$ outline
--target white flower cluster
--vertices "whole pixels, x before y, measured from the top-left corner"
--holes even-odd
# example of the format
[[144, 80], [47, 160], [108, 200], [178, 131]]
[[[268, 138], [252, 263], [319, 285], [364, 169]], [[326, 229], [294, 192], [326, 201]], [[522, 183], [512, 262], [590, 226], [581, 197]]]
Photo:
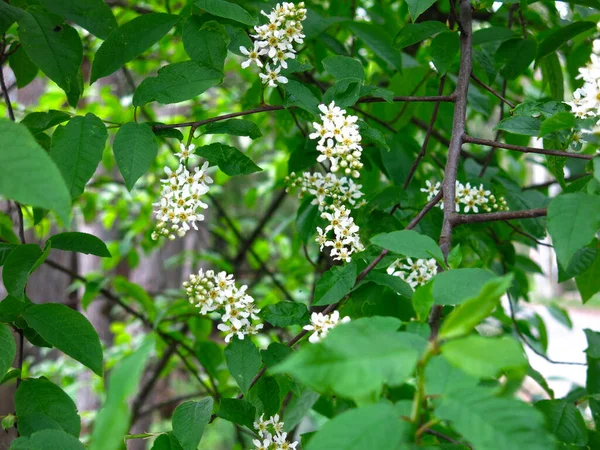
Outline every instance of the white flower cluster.
[[578, 79], [583, 79], [584, 85], [573, 92], [573, 102], [565, 102], [571, 106], [571, 110], [577, 117], [584, 118], [600, 116], [600, 40], [593, 40], [593, 51], [590, 62], [584, 67], [579, 69]]
[[313, 332], [309, 338], [309, 342], [316, 343], [325, 338], [329, 331], [340, 323], [346, 323], [350, 321], [350, 317], [347, 316], [341, 319], [340, 318], [339, 311], [335, 310], [331, 315], [325, 315], [321, 313], [314, 312], [311, 316], [311, 324], [304, 326], [304, 330], [311, 332]]
[[[351, 262], [351, 255], [355, 252], [359, 252], [364, 250], [364, 246], [361, 244], [358, 232], [360, 228], [354, 223], [354, 219], [350, 215], [350, 210], [343, 205], [339, 207], [334, 206], [332, 212], [323, 212], [320, 216], [330, 222], [324, 230], [317, 226], [317, 235], [316, 240], [320, 246], [320, 252], [325, 247], [331, 247], [330, 255], [335, 260], [341, 260], [347, 262]], [[334, 232], [332, 237], [330, 232]]]
[[388, 267], [387, 272], [390, 275], [397, 276], [408, 284], [414, 290], [419, 286], [426, 284], [431, 278], [437, 274], [437, 264], [435, 259], [417, 259], [413, 261], [410, 257], [405, 260], [397, 259]]
[[295, 59], [294, 42], [301, 44], [304, 38], [302, 22], [306, 17], [306, 11], [304, 1], [296, 5], [290, 2], [284, 2], [278, 5], [268, 14], [263, 11], [260, 12], [267, 17], [269, 22], [263, 25], [253, 27], [257, 33], [251, 36], [255, 39], [253, 49], [248, 49], [242, 46], [239, 50], [249, 58], [241, 64], [242, 68], [247, 68], [252, 62], [262, 69], [261, 57], [265, 55], [271, 62], [266, 64], [265, 73], [259, 75], [265, 85], [275, 87], [279, 83], [287, 83], [288, 79], [280, 74], [281, 68], [288, 68], [286, 59]]
[[[472, 186], [468, 181], [465, 185], [456, 180], [455, 209], [456, 212], [461, 212], [461, 206], [464, 213], [473, 212], [478, 213], [480, 208], [487, 212], [494, 210], [508, 210], [507, 201], [502, 197], [498, 198], [495, 196], [481, 184], [478, 187]], [[439, 192], [441, 187], [441, 182], [433, 183], [427, 180], [425, 188], [421, 188], [421, 192], [428, 193], [428, 201], [432, 200]], [[443, 209], [443, 201], [438, 203], [438, 207]]]
[[199, 213], [198, 209], [205, 209], [209, 206], [201, 201], [201, 197], [209, 191], [209, 185], [213, 181], [207, 174], [208, 162], [204, 163], [202, 167], [196, 167], [193, 172], [187, 169], [187, 160], [193, 153], [194, 145], [187, 146], [180, 144], [180, 151], [176, 154], [180, 159], [178, 168], [173, 172], [168, 166], [164, 168], [168, 178], [161, 179], [162, 187], [161, 200], [153, 205], [157, 207], [155, 214], [158, 222], [152, 234], [152, 239], [157, 240], [161, 236], [166, 236], [173, 241], [177, 236], [183, 237], [190, 228], [198, 229], [196, 223], [204, 220], [204, 215]]
[[354, 206], [357, 208], [364, 204], [364, 200], [360, 200], [364, 195], [361, 190], [362, 186], [355, 183], [352, 178], [344, 177], [338, 178], [334, 173], [328, 173], [324, 175], [318, 172], [315, 173], [305, 172], [301, 176], [297, 176], [294, 172], [290, 174], [285, 181], [289, 188], [299, 187], [301, 191], [299, 195], [301, 199], [306, 193], [316, 196], [312, 203], [318, 205], [320, 213], [335, 206], [339, 207], [344, 204]]
[[320, 117], [323, 123], [313, 123], [314, 130], [316, 131], [308, 136], [312, 139], [319, 139], [317, 149], [321, 154], [317, 159], [318, 162], [329, 161], [331, 172], [336, 172], [343, 168], [345, 175], [357, 178], [360, 176], [359, 170], [364, 166], [360, 161], [362, 153], [361, 137], [357, 123], [358, 117], [351, 115], [346, 115], [346, 111], [335, 105], [333, 101], [327, 106], [320, 103], [319, 108], [322, 113]]
[[196, 274], [190, 275], [189, 281], [184, 282], [183, 286], [190, 302], [200, 309], [200, 314], [205, 315], [212, 312], [218, 312], [222, 314], [222, 323], [216, 327], [226, 333], [225, 342], [229, 342], [235, 334], [241, 340], [246, 335], [256, 334], [262, 328], [263, 324], [253, 324], [250, 320], [259, 320], [257, 315], [260, 310], [256, 309], [253, 298], [245, 292], [248, 287], [244, 285], [238, 289], [232, 275], [222, 271], [217, 274], [212, 270], [205, 271], [201, 270]]
[[279, 420], [279, 415], [277, 414], [264, 421], [264, 413], [253, 425], [260, 438], [261, 439], [254, 439], [255, 450], [295, 450], [299, 442], [289, 442], [287, 439], [287, 433], [283, 431], [284, 427], [284, 422]]

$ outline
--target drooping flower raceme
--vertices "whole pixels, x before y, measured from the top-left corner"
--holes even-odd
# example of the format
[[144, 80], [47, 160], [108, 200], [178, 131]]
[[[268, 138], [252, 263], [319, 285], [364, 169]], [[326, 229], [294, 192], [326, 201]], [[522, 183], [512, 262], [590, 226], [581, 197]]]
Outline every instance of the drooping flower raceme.
[[340, 319], [339, 311], [336, 310], [328, 316], [321, 313], [314, 312], [311, 316], [311, 323], [303, 327], [306, 331], [313, 332], [309, 338], [309, 342], [316, 343], [327, 336], [328, 332], [339, 324], [349, 322], [351, 317], [345, 317]]
[[573, 94], [573, 102], [565, 102], [571, 106], [571, 110], [577, 117], [581, 118], [596, 117], [600, 115], [600, 40], [593, 40], [593, 52], [590, 60], [586, 66], [579, 69], [578, 79], [582, 79], [584, 82], [583, 86], [575, 90]]
[[[351, 255], [355, 252], [363, 251], [364, 247], [361, 243], [358, 233], [359, 229], [350, 215], [350, 210], [343, 206], [333, 208], [332, 212], [323, 212], [320, 216], [329, 222], [324, 231], [321, 227], [317, 227], [317, 236], [316, 240], [319, 244], [322, 252], [324, 247], [331, 247], [330, 254], [334, 260], [341, 260], [347, 262], [351, 262]], [[332, 237], [330, 232], [334, 232]]]
[[341, 169], [345, 175], [356, 178], [360, 176], [359, 170], [364, 166], [360, 160], [362, 154], [361, 137], [357, 122], [358, 116], [346, 115], [346, 111], [336, 106], [333, 101], [327, 106], [323, 104], [319, 105], [321, 123], [312, 123], [315, 130], [309, 137], [318, 140], [317, 150], [321, 153], [317, 160], [319, 162], [329, 161], [331, 172], [337, 172]]
[[[251, 49], [240, 47], [241, 53], [247, 56], [247, 60], [242, 63], [242, 68], [246, 68], [253, 63], [264, 69], [265, 73], [260, 74], [263, 83], [274, 88], [279, 83], [284, 84], [288, 82], [287, 78], [280, 74], [282, 68], [288, 68], [286, 60], [295, 58], [296, 52], [293, 45], [295, 43], [302, 44], [304, 38], [302, 22], [306, 17], [306, 11], [304, 1], [296, 5], [290, 2], [284, 2], [278, 5], [268, 14], [263, 11], [260, 12], [268, 18], [268, 23], [254, 27], [256, 34], [251, 35], [255, 40]], [[264, 65], [261, 61], [261, 56], [270, 61]]]
[[[468, 182], [463, 184], [456, 180], [455, 201], [456, 206], [455, 208], [456, 212], [462, 212], [466, 213], [471, 212], [478, 213], [480, 208], [484, 211], [489, 212], [493, 210], [508, 210], [507, 201], [502, 197], [498, 198], [495, 196], [481, 184], [477, 187], [473, 186]], [[425, 188], [421, 188], [421, 192], [427, 193], [428, 197], [429, 202], [439, 193], [441, 186], [441, 182], [433, 183], [427, 179]], [[437, 206], [443, 209], [443, 200]]]
[[183, 286], [190, 302], [200, 309], [200, 314], [204, 315], [215, 312], [221, 313], [222, 322], [216, 327], [227, 334], [224, 341], [229, 342], [234, 335], [243, 340], [245, 335], [256, 334], [264, 325], [260, 323], [256, 324], [251, 322], [259, 319], [257, 315], [260, 310], [256, 308], [253, 298], [246, 293], [247, 286], [237, 287], [232, 275], [222, 271], [217, 274], [211, 270], [203, 271], [202, 269], [196, 274], [190, 275], [189, 281], [184, 282]]
[[168, 167], [164, 169], [167, 177], [161, 180], [162, 184], [161, 199], [153, 205], [156, 207], [155, 214], [158, 222], [152, 234], [152, 239], [156, 240], [161, 236], [166, 236], [173, 241], [177, 236], [182, 237], [192, 228], [198, 229], [196, 223], [203, 220], [205, 216], [198, 211], [209, 207], [201, 199], [209, 190], [208, 185], [212, 183], [212, 179], [207, 175], [208, 162], [203, 163], [202, 167], [197, 167], [192, 171], [187, 169], [188, 158], [192, 155], [194, 148], [193, 143], [188, 147], [181, 143], [180, 150], [176, 155], [180, 158], [179, 164], [175, 172]]
[[408, 284], [414, 290], [419, 286], [426, 284], [431, 278], [437, 274], [437, 264], [435, 259], [415, 259], [408, 258], [404, 260], [398, 259], [395, 261], [388, 267], [387, 272], [390, 275], [397, 276]]
[[252, 424], [260, 439], [254, 439], [255, 450], [295, 450], [298, 444], [296, 441], [292, 442], [288, 441], [287, 433], [283, 431], [284, 427], [284, 422], [280, 420], [278, 413], [268, 419], [264, 420], [264, 414], [262, 414], [258, 420]]

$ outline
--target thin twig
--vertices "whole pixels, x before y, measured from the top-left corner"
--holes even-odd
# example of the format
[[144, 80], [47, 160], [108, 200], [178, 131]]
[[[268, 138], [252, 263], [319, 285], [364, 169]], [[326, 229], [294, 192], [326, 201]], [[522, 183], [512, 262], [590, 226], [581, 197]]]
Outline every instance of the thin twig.
[[516, 108], [514, 104], [508, 100], [502, 95], [486, 84], [475, 75], [471, 73], [471, 78], [478, 84], [486, 90], [491, 93], [499, 99], [504, 103], [505, 103], [512, 108]]
[[[15, 121], [14, 111], [13, 110], [10, 99], [8, 89], [5, 82], [2, 65], [0, 63], [0, 88], [3, 94], [7, 108], [8, 114], [10, 120]], [[6, 49], [6, 39], [4, 35], [2, 37], [2, 43], [0, 46], [0, 61], [4, 61], [4, 53]]]
[[[232, 113], [201, 120], [171, 124], [156, 124], [151, 127], [155, 130], [194, 126], [198, 127], [210, 123], [237, 117], [272, 111], [277, 111], [297, 107], [291, 106], [287, 107], [283, 105], [264, 105], [249, 110]], [[437, 101], [449, 102], [453, 102], [453, 98], [450, 94], [449, 96], [397, 96], [393, 98], [393, 102], [439, 102]], [[358, 100], [356, 103], [381, 103], [387, 101], [381, 98], [366, 97]]]
[[469, 143], [474, 144], [505, 149], [512, 150], [524, 153], [539, 154], [572, 158], [589, 160], [593, 159], [593, 155], [575, 153], [558, 150], [551, 150], [533, 147], [528, 147], [510, 144], [484, 139], [472, 137], [468, 135], [464, 135], [463, 139], [465, 143]]
[[507, 211], [476, 214], [452, 214], [450, 220], [452, 225], [456, 226], [464, 224], [489, 222], [494, 221], [504, 221], [516, 219], [528, 219], [546, 216], [547, 212], [547, 208], [537, 208], [535, 209], [512, 211]]
[[[430, 122], [420, 151], [416, 158], [411, 167], [408, 175], [404, 183], [403, 188], [405, 190], [407, 189], [418, 166], [420, 162], [426, 153], [429, 140], [433, 131], [433, 128], [436, 121], [441, 102], [437, 102], [434, 107]], [[446, 77], [445, 75], [441, 77], [439, 86], [438, 91], [438, 95], [442, 95], [445, 83]]]
[[516, 226], [507, 221], [504, 222], [517, 233], [535, 242], [538, 245], [553, 248], [553, 245], [545, 243], [541, 241], [540, 241], [530, 234], [522, 230], [521, 230]]

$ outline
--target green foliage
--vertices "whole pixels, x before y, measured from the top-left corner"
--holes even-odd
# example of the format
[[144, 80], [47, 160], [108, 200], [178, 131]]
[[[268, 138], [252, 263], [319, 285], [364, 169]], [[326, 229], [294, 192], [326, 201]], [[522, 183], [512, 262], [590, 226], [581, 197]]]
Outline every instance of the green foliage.
[[305, 305], [291, 302], [280, 302], [280, 303], [269, 305], [262, 310], [261, 315], [262, 318], [274, 326], [283, 327], [294, 325], [306, 325], [309, 320], [309, 312]]
[[16, 345], [10, 328], [6, 325], [0, 324], [0, 379], [3, 378], [12, 365], [12, 363], [16, 353]]
[[25, 311], [24, 318], [29, 326], [34, 330], [46, 341], [66, 354], [77, 360], [100, 376], [103, 376], [103, 354], [97, 332], [85, 317], [79, 313], [64, 305], [49, 303], [50, 304], [33, 305]]
[[[7, 143], [0, 148], [0, 194], [7, 198], [26, 204], [54, 210], [64, 222], [68, 222], [71, 202], [68, 189], [58, 169], [42, 148], [38, 145], [24, 126], [0, 119], [0, 140]], [[37, 174], [30, 184], [21, 182], [32, 174]]]
[[174, 412], [173, 417], [173, 433], [183, 450], [195, 450], [200, 442], [206, 426], [210, 419], [213, 407], [213, 402], [211, 397], [198, 402], [186, 402], [179, 405]]
[[252, 139], [257, 139], [262, 137], [262, 133], [256, 124], [248, 120], [240, 119], [231, 119], [231, 120], [209, 123], [205, 129], [204, 134], [224, 134], [236, 136], [246, 136]]
[[158, 150], [158, 146], [151, 129], [147, 124], [127, 123], [120, 128], [115, 137], [113, 146], [115, 158], [120, 171], [124, 179], [127, 189], [131, 190], [137, 181], [148, 169], [156, 157]]
[[45, 429], [33, 434], [29, 437], [21, 437], [12, 442], [11, 445], [10, 450], [43, 450], [50, 449], [73, 450], [84, 450], [85, 448], [81, 442], [74, 437], [60, 430], [52, 429]]
[[230, 146], [218, 143], [205, 146], [196, 149], [196, 154], [205, 158], [212, 164], [218, 165], [221, 170], [229, 176], [246, 175], [263, 170], [255, 164], [251, 159], [235, 148]]
[[320, 278], [316, 285], [315, 292], [315, 305], [326, 305], [338, 302], [349, 293], [355, 284], [357, 276], [357, 268], [356, 263], [352, 262], [344, 266], [334, 266]]
[[260, 354], [258, 350], [250, 339], [242, 339], [234, 338], [224, 351], [225, 357], [227, 362], [227, 366], [231, 374], [244, 394], [247, 394], [254, 376], [257, 374], [262, 365]]
[[434, 258], [439, 261], [443, 261], [444, 258], [438, 245], [430, 238], [411, 230], [404, 230], [378, 235], [371, 239], [371, 243], [378, 246], [407, 257], [422, 258]]
[[101, 257], [110, 257], [111, 255], [105, 244], [97, 237], [86, 233], [76, 232], [66, 232], [54, 235], [50, 239], [50, 246], [55, 249], [95, 255]]

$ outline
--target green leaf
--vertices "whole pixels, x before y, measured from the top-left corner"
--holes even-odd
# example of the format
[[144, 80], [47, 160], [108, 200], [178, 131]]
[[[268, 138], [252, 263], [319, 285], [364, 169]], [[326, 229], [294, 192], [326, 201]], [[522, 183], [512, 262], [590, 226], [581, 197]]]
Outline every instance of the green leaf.
[[25, 311], [24, 317], [30, 327], [38, 333], [46, 341], [66, 354], [77, 360], [100, 376], [103, 374], [103, 359], [102, 350], [97, 332], [87, 319], [80, 313], [62, 304], [48, 303], [32, 306]]
[[491, 314], [498, 304], [501, 296], [507, 291], [511, 284], [513, 276], [510, 274], [499, 278], [492, 279], [485, 284], [478, 295], [466, 301], [452, 312], [444, 321], [439, 333], [440, 338], [447, 339], [458, 337], [469, 333], [485, 318]]
[[224, 27], [216, 21], [205, 22], [198, 16], [189, 16], [185, 23], [182, 32], [182, 39], [185, 50], [191, 59], [223, 71], [224, 64], [227, 54], [227, 49], [230, 39]]
[[0, 322], [9, 323], [14, 322], [22, 315], [26, 308], [33, 304], [26, 296], [15, 297], [9, 295], [3, 299], [0, 303]]
[[574, 404], [564, 400], [543, 400], [535, 403], [535, 408], [542, 412], [545, 416], [548, 427], [560, 442], [577, 446], [585, 446], [588, 441], [588, 430], [582, 415], [578, 408]]
[[271, 370], [274, 373], [289, 373], [299, 381], [318, 392], [332, 391], [340, 396], [362, 401], [377, 399], [384, 383], [393, 386], [401, 385], [414, 369], [420, 353], [426, 344], [425, 340], [414, 334], [397, 332], [401, 321], [391, 317], [368, 317], [339, 325], [330, 331], [325, 339], [313, 345], [305, 346]]
[[4, 34], [11, 26], [14, 23], [20, 19], [24, 12], [22, 9], [12, 6], [4, 2], [0, 2], [0, 34]]
[[404, 448], [412, 438], [412, 426], [400, 418], [391, 404], [385, 403], [372, 405], [346, 411], [329, 421], [312, 437], [307, 446], [306, 450], [364, 450], [368, 449], [387, 450], [393, 450]]
[[70, 120], [66, 126], [59, 126], [53, 134], [50, 156], [61, 171], [72, 198], [77, 197], [83, 193], [86, 184], [94, 174], [101, 159], [108, 133], [104, 124], [99, 118], [92, 113], [88, 113], [85, 117], [77, 116]]
[[531, 450], [547, 450], [555, 447], [552, 437], [544, 430], [544, 421], [542, 415], [531, 406], [511, 398], [497, 398], [491, 395], [491, 390], [477, 386], [466, 389], [455, 390], [439, 399], [435, 411], [435, 417], [450, 422], [454, 429], [462, 435], [475, 449], [504, 450], [524, 449]]
[[540, 127], [539, 137], [541, 137], [556, 131], [561, 130], [567, 129], [571, 129], [575, 127], [575, 117], [572, 113], [568, 112], [560, 112], [543, 121]]
[[253, 162], [253, 161], [240, 151], [233, 147], [219, 143], [214, 143], [209, 145], [197, 148], [195, 152], [196, 154], [205, 158], [213, 165], [218, 165], [221, 170], [226, 174], [230, 176], [241, 175], [246, 175], [263, 170]]
[[249, 338], [241, 340], [235, 337], [224, 351], [225, 357], [229, 371], [236, 381], [242, 392], [245, 396], [247, 394], [252, 380], [259, 371], [262, 365], [262, 362], [259, 351]]
[[221, 71], [211, 66], [195, 61], [185, 61], [177, 63], [170, 64], [159, 69], [156, 77], [148, 77], [138, 86], [134, 94], [133, 101], [133, 106], [141, 106], [149, 102], [156, 101], [163, 104], [168, 104], [177, 103], [194, 98], [201, 94], [211, 87], [221, 83], [224, 76]]
[[217, 17], [221, 17], [241, 23], [246, 25], [253, 26], [257, 24], [256, 19], [249, 14], [245, 9], [238, 5], [224, 0], [196, 0], [195, 5], [209, 13]]
[[[596, 293], [600, 292], [600, 252], [597, 252], [591, 266], [581, 275], [577, 276], [575, 280], [581, 296], [583, 303], [585, 303], [593, 297]], [[578, 257], [574, 257], [571, 261], [575, 261]], [[600, 359], [600, 354], [596, 357]]]
[[367, 275], [362, 282], [372, 282], [378, 285], [386, 287], [391, 289], [395, 292], [403, 297], [410, 299], [413, 295], [413, 291], [408, 284], [396, 276], [390, 275], [384, 272], [370, 271]]
[[413, 22], [415, 22], [419, 16], [432, 6], [436, 0], [408, 0], [407, 2], [410, 16]]
[[59, 429], [46, 429], [37, 432], [29, 437], [21, 437], [11, 442], [10, 450], [85, 450], [84, 446], [79, 440]]
[[584, 329], [584, 331], [588, 345], [585, 351], [587, 356], [594, 359], [600, 359], [600, 333], [594, 331], [590, 329]]
[[556, 53], [551, 53], [540, 60], [539, 64], [542, 71], [542, 76], [543, 84], [549, 86], [552, 99], [563, 102], [564, 96], [564, 80], [561, 63]]
[[582, 33], [596, 28], [596, 22], [578, 21], [556, 30], [545, 36], [545, 37], [541, 42], [538, 49], [537, 56], [538, 60], [547, 55], [555, 51], [562, 46], [562, 45], [576, 36]]
[[434, 302], [433, 293], [433, 282], [429, 281], [424, 285], [417, 287], [417, 288], [412, 296], [411, 301], [414, 309], [417, 316], [417, 320], [421, 321], [426, 322]]
[[128, 62], [138, 57], [164, 36], [179, 20], [180, 16], [161, 13], [151, 13], [138, 16], [111, 32], [107, 38], [96, 52], [91, 71], [90, 84], [101, 78], [112, 74]]
[[537, 118], [519, 115], [507, 118], [498, 123], [494, 128], [494, 130], [502, 130], [511, 133], [520, 135], [533, 136], [537, 137], [540, 134], [541, 120]]
[[289, 80], [287, 84], [283, 85], [286, 95], [284, 104], [286, 107], [295, 106], [299, 107], [313, 114], [319, 114], [318, 106], [320, 102], [310, 89], [304, 85], [294, 80]]
[[5, 287], [8, 294], [15, 297], [22, 297], [30, 274], [34, 271], [37, 266], [38, 261], [43, 255], [42, 251], [38, 245], [34, 244], [26, 244], [18, 246], [10, 253], [5, 262], [2, 274], [2, 279]]
[[371, 243], [378, 246], [389, 250], [395, 253], [409, 257], [422, 258], [434, 258], [439, 261], [443, 261], [444, 257], [437, 243], [432, 239], [427, 236], [418, 233], [412, 230], [401, 230], [388, 233], [379, 234], [371, 238]]
[[278, 413], [281, 407], [281, 395], [279, 385], [274, 377], [264, 376], [259, 379], [255, 385], [251, 387], [247, 396], [247, 400], [251, 402], [255, 406], [257, 414], [260, 415], [264, 414], [267, 417], [271, 417]]
[[4, 265], [5, 262], [8, 256], [17, 245], [9, 243], [0, 242], [0, 266]]
[[219, 345], [211, 341], [198, 341], [194, 346], [194, 351], [200, 363], [209, 374], [215, 378], [218, 378], [218, 368], [224, 361], [223, 351]]
[[261, 350], [261, 356], [263, 361], [267, 367], [271, 367], [281, 362], [292, 353], [291, 348], [283, 344], [276, 342], [272, 342], [266, 350]]
[[137, 180], [148, 171], [158, 152], [158, 146], [150, 126], [146, 124], [130, 122], [122, 126], [117, 133], [114, 140], [113, 148], [116, 162], [125, 181], [126, 187], [130, 192], [133, 188]]
[[316, 285], [315, 292], [315, 300], [314, 305], [319, 306], [331, 304], [338, 302], [350, 292], [354, 286], [357, 276], [357, 267], [356, 262], [352, 261], [344, 266], [335, 266], [323, 274]]
[[401, 49], [410, 46], [437, 34], [448, 30], [447, 26], [443, 23], [438, 21], [424, 21], [424, 22], [408, 24], [401, 28], [394, 38], [394, 47]]
[[361, 80], [351, 78], [347, 78], [338, 81], [323, 94], [323, 103], [328, 104], [334, 101], [338, 107], [345, 108], [354, 105], [359, 99], [361, 91]]
[[448, 71], [459, 52], [460, 46], [460, 41], [457, 33], [448, 31], [439, 34], [432, 40], [430, 48], [432, 60], [435, 67], [440, 75], [444, 75]]
[[82, 43], [76, 30], [65, 23], [61, 17], [53, 14], [46, 13], [36, 8], [31, 8], [24, 12], [19, 21], [19, 39], [30, 60], [38, 67], [53, 81], [67, 93], [77, 90], [77, 77], [83, 57]]
[[27, 55], [23, 47], [21, 45], [15, 52], [8, 56], [8, 61], [16, 79], [17, 87], [20, 89], [26, 86], [34, 80], [38, 73], [38, 69]]
[[172, 420], [173, 428], [173, 434], [177, 439], [183, 450], [196, 450], [201, 440], [204, 430], [210, 419], [213, 407], [213, 400], [209, 397], [197, 402], [191, 401], [182, 403], [175, 409]]
[[245, 426], [252, 430], [254, 429], [253, 424], [256, 414], [256, 409], [249, 401], [242, 399], [237, 399], [225, 398], [221, 400], [218, 416], [230, 422]]
[[50, 110], [46, 112], [34, 112], [27, 115], [20, 122], [28, 128], [32, 135], [38, 134], [59, 124], [71, 119], [71, 115], [65, 112], [56, 110]]
[[587, 245], [594, 237], [600, 228], [600, 198], [593, 195], [582, 193], [562, 194], [552, 199], [548, 207], [547, 220], [548, 231], [551, 235], [558, 260], [563, 267], [568, 267], [572, 258], [579, 249]]
[[67, 0], [41, 0], [41, 4], [49, 11], [62, 17], [67, 20], [75, 23], [101, 39], [106, 39], [111, 32], [118, 26], [115, 18], [110, 7], [102, 0], [79, 0], [75, 1]]
[[503, 41], [515, 37], [514, 31], [507, 29], [509, 28], [498, 26], [493, 26], [484, 28], [477, 30], [473, 33], [472, 42], [473, 46], [484, 44], [492, 42]]
[[170, 432], [165, 434], [161, 434], [154, 442], [151, 450], [183, 450], [177, 439], [172, 432]]
[[150, 354], [154, 347], [153, 339], [146, 339], [142, 346], [133, 353], [118, 361], [112, 370], [108, 382], [108, 390], [106, 399], [97, 416], [91, 439], [89, 450], [120, 450], [123, 446], [123, 438], [129, 429], [129, 422], [131, 411], [128, 400], [137, 392], [141, 381], [141, 377]]
[[45, 378], [31, 379], [23, 379], [15, 394], [15, 400], [16, 414], [18, 418], [18, 428], [20, 435], [29, 436], [43, 429], [43, 424], [49, 424], [78, 438], [80, 431], [80, 420], [75, 403], [62, 389]]
[[499, 73], [508, 80], [513, 80], [526, 71], [535, 58], [537, 46], [536, 42], [531, 38], [524, 39], [520, 38], [516, 38], [505, 41], [501, 44], [496, 53], [496, 60], [503, 65]]
[[461, 249], [460, 244], [459, 244], [451, 250], [447, 258], [447, 262], [449, 267], [452, 269], [458, 269], [460, 266], [463, 257]]
[[16, 353], [16, 347], [15, 340], [12, 333], [11, 329], [6, 325], [0, 324], [0, 380], [4, 377], [7, 372], [11, 367]]
[[433, 291], [434, 303], [440, 305], [453, 305], [460, 304], [471, 298], [476, 296], [487, 282], [497, 278], [495, 274], [486, 269], [472, 268], [465, 268], [441, 272], [436, 275], [433, 279]]
[[516, 370], [526, 373], [528, 363], [521, 345], [511, 337], [506, 336], [494, 338], [472, 335], [464, 338], [450, 341], [441, 346], [441, 353], [448, 361], [468, 374], [481, 378], [494, 378], [502, 371], [509, 370]]
[[352, 78], [360, 80], [365, 80], [365, 73], [362, 64], [357, 60], [353, 58], [339, 55], [333, 55], [322, 60], [323, 66], [327, 72], [335, 78], [339, 80], [346, 78]]
[[262, 137], [262, 133], [256, 124], [248, 120], [240, 119], [233, 119], [229, 120], [210, 123], [207, 125], [203, 134], [226, 134], [236, 136], [245, 136], [254, 139]]
[[55, 249], [94, 255], [101, 257], [112, 257], [108, 249], [102, 240], [93, 235], [80, 232], [65, 232], [54, 235], [49, 239], [51, 247]]
[[348, 26], [352, 32], [354, 32], [359, 39], [363, 40], [368, 47], [372, 50], [375, 55], [382, 59], [397, 71], [402, 71], [402, 58], [401, 54], [392, 44], [392, 38], [385, 29], [380, 26], [373, 23], [363, 22], [349, 22]]
[[434, 396], [446, 395], [454, 391], [473, 387], [479, 384], [480, 380], [466, 373], [450, 363], [448, 360], [441, 356], [435, 356], [430, 360], [425, 369], [425, 391], [427, 395]]
[[279, 327], [284, 327], [294, 325], [304, 325], [308, 324], [310, 317], [308, 309], [304, 304], [291, 302], [279, 302], [279, 303], [268, 305], [261, 310], [260, 317], [274, 326]]
[[[71, 203], [69, 192], [60, 172], [52, 160], [31, 135], [25, 126], [1, 119], [0, 124], [0, 141], [6, 143], [0, 147], [0, 195], [21, 203], [53, 210], [57, 213], [64, 222], [69, 222]], [[23, 180], [29, 180], [25, 184]]]

